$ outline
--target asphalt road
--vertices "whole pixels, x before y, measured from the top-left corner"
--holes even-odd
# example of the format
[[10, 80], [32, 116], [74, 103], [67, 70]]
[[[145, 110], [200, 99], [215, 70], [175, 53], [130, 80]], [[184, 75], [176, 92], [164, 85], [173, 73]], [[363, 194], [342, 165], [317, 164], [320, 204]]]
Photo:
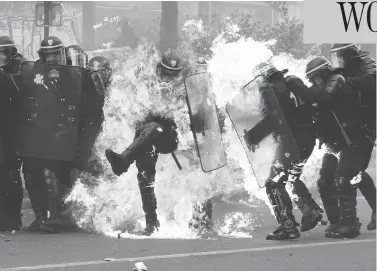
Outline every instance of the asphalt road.
[[[257, 213], [259, 219], [256, 223], [264, 227], [257, 227], [253, 233], [253, 238], [236, 239], [228, 238], [221, 238], [217, 240], [173, 240], [151, 239], [140, 240], [126, 239], [112, 239], [99, 235], [83, 232], [66, 232], [55, 235], [47, 235], [19, 232], [12, 234], [4, 234], [5, 238], [0, 238], [0, 270], [65, 270], [73, 271], [132, 270], [136, 262], [143, 262], [151, 271], [182, 271], [209, 270], [224, 271], [234, 270], [241, 271], [264, 270], [292, 271], [297, 270], [340, 270], [348, 271], [361, 270], [376, 270], [376, 231], [370, 232], [365, 228], [370, 216], [370, 209], [363, 199], [359, 199], [358, 210], [362, 224], [362, 234], [359, 238], [351, 240], [340, 240], [326, 239], [323, 234], [325, 227], [320, 225], [311, 231], [302, 234], [301, 238], [293, 241], [265, 241], [265, 235], [274, 229], [276, 225], [267, 208], [263, 207], [256, 208], [235, 203], [217, 202], [214, 206], [214, 218], [219, 217], [230, 211], [249, 212]], [[33, 218], [29, 211], [25, 211], [25, 223], [30, 222]], [[301, 215], [297, 214], [299, 220]]]

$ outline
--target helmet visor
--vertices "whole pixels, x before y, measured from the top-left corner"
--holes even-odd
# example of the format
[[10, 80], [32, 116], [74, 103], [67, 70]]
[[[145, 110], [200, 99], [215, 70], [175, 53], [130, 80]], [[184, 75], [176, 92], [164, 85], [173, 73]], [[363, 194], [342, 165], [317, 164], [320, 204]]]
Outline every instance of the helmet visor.
[[66, 65], [66, 59], [65, 50], [63, 49], [59, 50], [58, 50], [45, 53], [43, 51], [44, 59], [44, 60], [46, 64], [51, 64]]
[[329, 56], [330, 60], [331, 63], [334, 68], [344, 68], [344, 60], [342, 55], [342, 51], [340, 50], [338, 51], [336, 51], [330, 52]]
[[17, 61], [18, 57], [18, 51], [16, 46], [12, 45], [10, 46], [4, 46], [0, 47], [0, 67], [2, 67], [13, 64], [16, 59]]
[[87, 61], [86, 56], [83, 52], [80, 52], [72, 48], [70, 48], [68, 52], [68, 57], [70, 58], [72, 67], [73, 66], [76, 66], [86, 68]]

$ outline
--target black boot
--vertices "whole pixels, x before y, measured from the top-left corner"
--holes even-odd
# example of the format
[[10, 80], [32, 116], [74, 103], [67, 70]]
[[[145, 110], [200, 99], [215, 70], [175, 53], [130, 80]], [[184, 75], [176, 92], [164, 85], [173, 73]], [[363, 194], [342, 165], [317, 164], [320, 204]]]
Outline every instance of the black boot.
[[359, 182], [358, 187], [366, 200], [371, 208], [372, 209], [372, 213], [371, 220], [367, 226], [368, 231], [369, 230], [375, 230], [376, 228], [376, 188], [373, 180], [369, 174], [363, 171], [362, 175], [362, 179], [360, 183]]
[[127, 172], [128, 169], [132, 162], [133, 161], [128, 160], [126, 157], [121, 154], [116, 153], [110, 149], [107, 149], [105, 152], [106, 157], [110, 164], [115, 175], [116, 174], [118, 176], [122, 175], [123, 173]]
[[372, 213], [371, 220], [368, 224], [367, 227], [367, 229], [371, 231], [371, 230], [375, 230], [376, 228], [376, 213], [375, 211]]
[[56, 233], [60, 232], [61, 224], [60, 216], [61, 208], [61, 203], [60, 198], [61, 196], [59, 192], [59, 182], [55, 175], [52, 171], [45, 169], [44, 174], [46, 183], [48, 202], [48, 212], [47, 219], [43, 220], [43, 221], [40, 227], [42, 233]]
[[301, 232], [309, 231], [310, 230], [317, 226], [318, 222], [322, 220], [323, 216], [321, 215], [322, 210], [314, 200], [309, 192], [309, 191], [305, 185], [300, 179], [296, 179], [293, 183], [293, 193], [298, 197], [294, 201], [302, 213], [303, 214], [301, 222], [301, 229], [300, 227]]
[[285, 189], [285, 184], [282, 185], [271, 182], [266, 183], [266, 191], [278, 222], [281, 225], [275, 231], [271, 233], [266, 236], [266, 240], [286, 240], [295, 239], [300, 237], [300, 233], [297, 227], [297, 223], [293, 215], [293, 207], [289, 195]]
[[340, 210], [340, 221], [339, 225], [333, 232], [332, 238], [354, 238], [360, 235], [360, 225], [357, 215], [356, 207], [357, 203], [356, 195], [357, 189], [350, 184], [350, 181], [343, 177], [340, 177], [335, 180], [337, 192], [338, 206]]
[[[154, 181], [152, 182], [150, 186], [146, 186], [146, 187], [141, 184], [139, 179], [139, 185], [142, 201], [143, 209], [145, 214], [146, 222], [146, 227], [143, 233], [145, 235], [149, 236], [157, 230], [158, 232], [160, 225], [160, 224], [157, 218], [157, 212], [156, 214], [157, 206], [157, 202], [155, 194], [153, 184], [154, 186]], [[154, 177], [148, 176], [154, 180]], [[140, 176], [138, 175], [138, 176], [140, 180]], [[147, 183], [143, 183], [144, 185]]]
[[105, 154], [107, 159], [111, 165], [113, 172], [118, 176], [119, 176], [128, 170], [129, 166], [136, 160], [137, 156], [144, 152], [152, 146], [153, 142], [162, 132], [162, 128], [158, 123], [154, 122], [149, 122], [139, 127], [136, 132], [135, 138], [133, 142], [122, 154], [118, 154], [110, 149], [106, 149]]

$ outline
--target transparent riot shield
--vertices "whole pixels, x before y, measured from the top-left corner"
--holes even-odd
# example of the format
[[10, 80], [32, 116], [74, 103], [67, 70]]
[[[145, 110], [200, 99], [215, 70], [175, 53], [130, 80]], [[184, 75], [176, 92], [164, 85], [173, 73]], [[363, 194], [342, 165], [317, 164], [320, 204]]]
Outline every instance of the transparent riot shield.
[[78, 130], [81, 106], [82, 88], [82, 79], [85, 75], [85, 70], [79, 67], [56, 65], [49, 65], [40, 63], [26, 62], [22, 66], [22, 70], [20, 84], [19, 88], [20, 92], [19, 100], [20, 108], [17, 118], [15, 142], [16, 140], [16, 150], [19, 155], [26, 157], [49, 159], [53, 160], [70, 161], [74, 160], [76, 155], [78, 144]]
[[209, 77], [207, 73], [200, 73], [187, 77], [185, 80], [186, 95], [193, 135], [197, 149], [198, 156], [200, 160], [202, 169], [205, 172], [209, 172], [221, 168], [226, 164], [225, 153], [222, 143], [222, 139], [215, 101], [211, 89]]
[[230, 118], [234, 128], [244, 149], [257, 180], [260, 187], [264, 186], [265, 182], [273, 178], [282, 172], [283, 169], [288, 169], [290, 166], [299, 161], [299, 149], [288, 125], [272, 87], [264, 81], [263, 77], [258, 77], [242, 88], [226, 107], [227, 114]]

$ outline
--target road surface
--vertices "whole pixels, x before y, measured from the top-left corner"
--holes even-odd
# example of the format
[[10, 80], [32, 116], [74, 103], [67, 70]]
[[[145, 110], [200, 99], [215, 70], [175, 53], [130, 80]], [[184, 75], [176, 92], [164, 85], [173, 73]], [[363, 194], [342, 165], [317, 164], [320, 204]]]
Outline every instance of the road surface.
[[[204, 270], [227, 271], [233, 270], [242, 271], [264, 270], [269, 271], [285, 271], [334, 270], [341, 271], [376, 270], [376, 231], [370, 232], [365, 229], [370, 217], [370, 209], [363, 199], [359, 198], [358, 210], [362, 225], [362, 234], [359, 238], [351, 240], [341, 240], [325, 239], [323, 233], [326, 226], [319, 226], [308, 233], [302, 233], [301, 238], [293, 241], [265, 241], [265, 235], [274, 229], [276, 225], [273, 218], [266, 207], [252, 207], [234, 203], [218, 202], [214, 204], [214, 218], [223, 216], [228, 211], [251, 212], [258, 214], [259, 219], [256, 223], [264, 226], [254, 229], [253, 238], [236, 239], [228, 238], [221, 238], [217, 240], [173, 240], [151, 239], [142, 240], [124, 239], [112, 239], [100, 235], [83, 232], [66, 232], [56, 235], [45, 235], [21, 232], [13, 234], [4, 234], [5, 238], [0, 238], [0, 270], [60, 270], [73, 271], [132, 270], [136, 262], [142, 262], [147, 266], [149, 271], [189, 271]], [[29, 210], [25, 210], [25, 222], [29, 223], [33, 218]], [[27, 200], [23, 207], [28, 208]], [[298, 220], [302, 217], [297, 213]]]

